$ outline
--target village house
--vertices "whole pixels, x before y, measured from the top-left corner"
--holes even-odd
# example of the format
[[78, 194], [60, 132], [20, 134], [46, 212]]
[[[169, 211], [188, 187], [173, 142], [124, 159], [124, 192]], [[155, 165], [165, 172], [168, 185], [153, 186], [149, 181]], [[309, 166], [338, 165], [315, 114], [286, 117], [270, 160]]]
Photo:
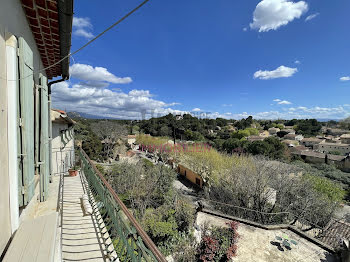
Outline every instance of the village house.
[[295, 156], [300, 156], [306, 163], [317, 164], [328, 164], [333, 165], [344, 172], [350, 172], [350, 155], [344, 156], [334, 155], [317, 152], [313, 151], [304, 150], [302, 151], [297, 150], [290, 152]]
[[306, 151], [310, 150], [306, 147], [302, 145], [298, 145], [294, 147], [290, 147], [288, 148], [291, 153], [298, 152]]
[[287, 135], [283, 136], [283, 139], [290, 140], [295, 140], [296, 135], [294, 134], [285, 134]]
[[312, 148], [316, 145], [323, 141], [322, 139], [316, 138], [305, 138], [300, 141], [302, 146], [303, 144], [305, 147], [309, 147]]
[[265, 138], [270, 136], [270, 133], [268, 131], [264, 130], [259, 132], [259, 136], [264, 137]]
[[201, 188], [203, 187], [204, 183], [202, 177], [198, 174], [185, 166], [181, 164], [178, 164], [177, 167], [177, 172], [181, 175], [186, 179], [195, 185], [196, 185]]
[[293, 129], [285, 128], [280, 131], [282, 132], [286, 132], [288, 134], [295, 134], [295, 130]]
[[342, 134], [340, 137], [341, 143], [346, 144], [350, 144], [350, 134]]
[[275, 135], [281, 130], [279, 128], [271, 127], [273, 128], [269, 128], [268, 131], [270, 135]]
[[304, 139], [305, 138], [301, 135], [291, 134], [291, 133], [286, 135], [282, 138], [284, 139], [293, 140], [300, 141]]
[[314, 150], [319, 152], [326, 153], [338, 152], [341, 155], [345, 155], [350, 153], [350, 144], [334, 143], [328, 143], [324, 141], [321, 142], [321, 143], [314, 145]]
[[304, 136], [300, 134], [298, 134], [295, 136], [295, 140], [299, 141], [299, 142], [303, 140], [304, 138]]
[[227, 129], [228, 131], [233, 132], [237, 130], [238, 129], [231, 124], [230, 123], [227, 127]]
[[127, 138], [127, 142], [132, 148], [133, 146], [133, 145], [136, 141], [136, 135], [128, 135]]
[[52, 133], [52, 143], [51, 141], [52, 148], [51, 171], [53, 175], [59, 175], [67, 172], [70, 167], [74, 166], [75, 161], [74, 140], [74, 126], [75, 122], [65, 114], [67, 113], [61, 110], [53, 109], [51, 111]]
[[294, 147], [299, 145], [299, 142], [295, 140], [291, 140], [285, 139], [286, 140], [282, 140], [282, 143], [286, 144], [288, 147]]
[[250, 142], [258, 141], [262, 141], [266, 138], [265, 137], [259, 136], [250, 136], [246, 138], [248, 139], [247, 140]]

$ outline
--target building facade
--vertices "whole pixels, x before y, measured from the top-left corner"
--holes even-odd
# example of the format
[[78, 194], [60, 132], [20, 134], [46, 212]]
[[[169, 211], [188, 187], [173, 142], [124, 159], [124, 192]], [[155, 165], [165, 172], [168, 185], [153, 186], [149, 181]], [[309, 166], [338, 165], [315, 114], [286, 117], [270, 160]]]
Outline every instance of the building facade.
[[67, 116], [65, 112], [61, 110], [56, 110], [51, 110], [52, 134], [52, 148], [51, 171], [52, 175], [59, 175], [68, 171], [68, 169], [74, 166], [75, 161], [74, 140], [74, 126], [75, 122]]
[[334, 153], [336, 152], [340, 154], [341, 155], [345, 155], [350, 153], [350, 144], [334, 143], [332, 143], [322, 142], [314, 146], [314, 150], [315, 150], [322, 153]]
[[64, 80], [68, 78], [69, 59], [59, 61], [69, 53], [72, 22], [72, 14], [73, 4], [71, 0], [63, 1], [53, 1], [45, 0], [41, 1], [17, 0], [2, 0], [0, 7], [0, 115], [0, 142], [1, 146], [0, 155], [0, 220], [2, 224], [0, 232], [0, 255], [4, 252], [10, 240], [21, 224], [21, 217], [29, 203], [33, 201], [46, 201], [48, 194], [48, 186], [50, 178], [51, 136], [50, 112], [51, 102], [50, 88], [51, 84], [47, 80], [56, 77], [60, 77]]
[[203, 181], [202, 177], [198, 174], [194, 172], [190, 169], [180, 164], [178, 164], [177, 168], [177, 172], [189, 181], [194, 184], [201, 188], [203, 187]]

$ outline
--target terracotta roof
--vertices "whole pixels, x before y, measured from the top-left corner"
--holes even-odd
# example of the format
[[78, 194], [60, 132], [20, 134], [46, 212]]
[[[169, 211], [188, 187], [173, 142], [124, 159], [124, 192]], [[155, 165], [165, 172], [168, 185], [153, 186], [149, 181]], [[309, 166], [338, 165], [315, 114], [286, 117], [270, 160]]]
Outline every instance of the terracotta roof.
[[320, 143], [320, 145], [331, 146], [344, 147], [348, 147], [349, 145], [350, 144], [337, 143], [333, 143], [324, 142]]
[[306, 138], [302, 139], [302, 142], [321, 142], [322, 140], [318, 138], [314, 138], [310, 137], [312, 138]]
[[66, 114], [66, 112], [62, 110], [57, 109], [53, 109], [51, 110], [56, 111], [62, 114]]
[[65, 123], [70, 125], [74, 125], [76, 122], [70, 118], [69, 118], [65, 112], [65, 111], [55, 109], [51, 109], [50, 115], [51, 121], [52, 122], [61, 123]]
[[329, 160], [337, 161], [341, 161], [345, 159], [346, 157], [347, 156], [338, 155], [334, 155], [328, 154], [327, 156]]
[[[326, 155], [326, 154], [317, 152], [315, 151], [295, 151], [291, 154], [300, 155], [314, 157], [322, 159], [325, 159]], [[327, 157], [329, 160], [336, 161], [341, 161], [345, 159], [346, 157], [347, 156], [343, 156], [327, 154]]]
[[342, 240], [350, 239], [350, 224], [345, 222], [346, 221], [339, 221], [332, 219], [329, 223], [324, 231], [321, 235], [319, 240], [326, 244], [327, 244], [335, 248], [339, 246], [339, 241]]
[[297, 136], [294, 134], [288, 134], [283, 137], [285, 139], [295, 138]]
[[323, 158], [324, 159], [326, 155], [326, 154], [313, 151], [296, 151], [292, 153], [294, 154], [308, 156], [320, 158]]
[[302, 145], [298, 145], [298, 146], [293, 147], [289, 149], [291, 152], [296, 152], [307, 151], [308, 149], [308, 148]]
[[[62, 21], [60, 21], [60, 14], [64, 11], [59, 11], [58, 3], [59, 1], [51, 0], [21, 0], [23, 8], [40, 54], [43, 65], [45, 67], [51, 66], [57, 62], [67, 54], [69, 53], [70, 45], [70, 37], [69, 40], [69, 46], [67, 51], [66, 43], [61, 43], [62, 35], [71, 35], [72, 28], [70, 23], [70, 30], [69, 27], [61, 28]], [[69, 59], [65, 59], [65, 60], [45, 70], [49, 80], [57, 76], [64, 75], [68, 73], [67, 69], [62, 70], [62, 67], [68, 68]], [[62, 1], [64, 3], [60, 5], [72, 5], [72, 1]]]

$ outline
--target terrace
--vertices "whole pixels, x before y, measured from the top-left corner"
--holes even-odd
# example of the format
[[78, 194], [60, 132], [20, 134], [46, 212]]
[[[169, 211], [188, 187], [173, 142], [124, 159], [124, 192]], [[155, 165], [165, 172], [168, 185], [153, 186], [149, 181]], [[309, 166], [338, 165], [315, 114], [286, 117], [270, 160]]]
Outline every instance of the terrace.
[[[34, 201], [27, 207], [22, 217], [24, 221], [19, 228], [6, 253], [3, 261], [139, 261], [166, 261], [164, 257], [111, 187], [83, 150], [79, 149], [77, 157], [81, 169], [77, 176], [69, 176], [67, 172], [61, 172], [60, 175], [53, 176], [48, 199], [44, 202]], [[87, 194], [92, 210], [91, 215], [84, 206], [82, 196]]]

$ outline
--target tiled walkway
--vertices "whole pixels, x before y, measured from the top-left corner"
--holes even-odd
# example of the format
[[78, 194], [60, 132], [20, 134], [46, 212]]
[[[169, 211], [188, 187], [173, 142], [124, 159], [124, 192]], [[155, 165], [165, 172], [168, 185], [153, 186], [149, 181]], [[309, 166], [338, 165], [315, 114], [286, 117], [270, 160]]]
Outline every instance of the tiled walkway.
[[63, 261], [109, 261], [104, 258], [103, 250], [104, 248], [103, 241], [97, 225], [96, 217], [93, 215], [84, 215], [81, 199], [84, 192], [82, 181], [83, 176], [78, 175], [74, 177], [66, 176], [64, 178], [63, 207], [62, 240], [62, 251]]

